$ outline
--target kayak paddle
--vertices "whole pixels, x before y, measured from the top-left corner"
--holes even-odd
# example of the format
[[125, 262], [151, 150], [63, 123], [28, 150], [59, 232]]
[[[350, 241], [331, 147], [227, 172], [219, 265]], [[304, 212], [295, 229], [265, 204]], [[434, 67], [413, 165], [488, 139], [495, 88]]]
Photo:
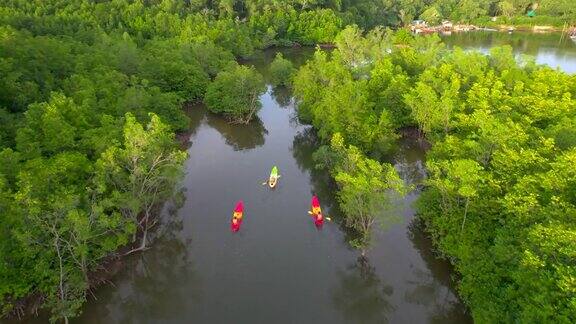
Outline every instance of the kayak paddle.
[[[264, 182], [261, 184], [264, 185], [268, 184], [269, 180], [268, 180]], [[281, 177], [281, 175], [279, 175], [278, 174], [277, 179]]]
[[[331, 221], [331, 218], [326, 216], [326, 217], [323, 218], [327, 220], [327, 221]], [[307, 212], [311, 215], [315, 215], [311, 212], [313, 211], [309, 211]]]

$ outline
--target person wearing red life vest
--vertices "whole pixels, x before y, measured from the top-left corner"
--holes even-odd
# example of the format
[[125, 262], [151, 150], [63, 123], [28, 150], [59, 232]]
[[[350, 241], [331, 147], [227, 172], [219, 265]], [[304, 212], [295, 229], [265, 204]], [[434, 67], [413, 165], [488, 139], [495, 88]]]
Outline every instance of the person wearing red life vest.
[[324, 222], [324, 218], [322, 214], [320, 205], [319, 200], [315, 194], [312, 198], [311, 204], [312, 209], [311, 214], [314, 219], [314, 222], [317, 228], [321, 228]]

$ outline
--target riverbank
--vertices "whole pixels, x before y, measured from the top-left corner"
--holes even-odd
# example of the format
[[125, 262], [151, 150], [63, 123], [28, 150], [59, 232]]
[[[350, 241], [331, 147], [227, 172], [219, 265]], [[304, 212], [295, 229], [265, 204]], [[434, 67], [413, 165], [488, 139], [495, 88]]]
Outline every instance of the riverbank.
[[468, 32], [481, 31], [490, 31], [511, 32], [516, 31], [538, 33], [548, 33], [559, 32], [573, 35], [576, 31], [576, 27], [563, 26], [559, 27], [551, 25], [525, 25], [505, 24], [494, 22], [489, 23], [475, 24], [466, 24], [450, 25], [450, 27], [442, 26], [430, 26], [432, 27], [424, 26], [413, 26], [409, 29], [416, 34], [422, 34], [439, 33], [444, 34]]
[[[137, 214], [134, 220], [136, 229], [129, 234], [130, 238], [123, 240], [121, 244], [117, 244], [114, 249], [109, 249], [108, 253], [100, 255], [89, 262], [80, 264], [83, 266], [81, 276], [83, 283], [78, 293], [76, 301], [81, 303], [93, 296], [95, 291], [103, 285], [111, 282], [112, 278], [125, 268], [126, 260], [132, 256], [148, 250], [153, 243], [156, 231], [163, 211], [171, 206], [178, 205], [179, 192], [175, 191], [174, 194], [155, 201], [144, 211]], [[5, 304], [4, 313], [0, 319], [13, 320], [31, 320], [40, 313], [45, 314], [51, 305], [50, 300], [51, 296], [44, 293], [37, 287], [29, 294], [17, 299], [10, 300]], [[174, 144], [185, 134], [180, 133], [175, 136], [167, 137], [166, 141], [172, 139]], [[84, 261], [85, 256], [80, 256], [73, 261], [80, 263]], [[180, 141], [182, 153], [186, 150], [185, 143]], [[72, 316], [63, 319], [67, 322]], [[145, 158], [145, 152], [139, 156]], [[108, 221], [115, 221], [109, 218]], [[69, 245], [67, 248], [73, 249]]]
[[[140, 247], [140, 241], [143, 236], [143, 232], [139, 231], [136, 236], [135, 242], [124, 246], [113, 253], [102, 259], [96, 269], [89, 272], [87, 276], [88, 277], [86, 293], [87, 299], [94, 298], [96, 290], [107, 284], [113, 285], [112, 279], [119, 273], [124, 270], [127, 263], [126, 259], [135, 254], [129, 252]], [[0, 320], [17, 321], [29, 321], [33, 320], [39, 316], [49, 316], [44, 314], [43, 307], [46, 301], [46, 296], [39, 293], [34, 293], [13, 302], [13, 306], [10, 312], [0, 318]], [[138, 252], [143, 252], [146, 250], [141, 250]], [[141, 215], [140, 220], [144, 217]]]
[[480, 25], [482, 27], [478, 27], [479, 30], [494, 29], [501, 31], [517, 31], [539, 33], [543, 33], [560, 32], [569, 34], [574, 33], [575, 27], [562, 26], [544, 25], [531, 24], [531, 25], [504, 24], [499, 23], [488, 23]]
[[556, 29], [554, 31], [560, 31], [576, 26], [576, 20], [572, 20], [565, 18], [546, 16], [527, 17], [525, 16], [517, 16], [508, 18], [504, 17], [485, 17], [476, 19], [472, 23], [476, 25], [494, 27], [500, 25], [513, 26], [520, 30], [530, 30], [537, 26], [545, 26]]

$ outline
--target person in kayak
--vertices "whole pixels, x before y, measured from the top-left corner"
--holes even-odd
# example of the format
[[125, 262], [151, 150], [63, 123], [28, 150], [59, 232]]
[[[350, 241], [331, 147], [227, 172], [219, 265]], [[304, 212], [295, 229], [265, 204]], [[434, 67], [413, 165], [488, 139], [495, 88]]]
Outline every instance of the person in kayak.
[[232, 232], [239, 232], [242, 221], [243, 215], [243, 202], [239, 201], [236, 206], [234, 210], [232, 219], [231, 224], [231, 228]]
[[319, 200], [316, 195], [313, 195], [311, 203], [312, 209], [312, 214], [315, 215], [321, 213], [321, 209], [320, 205]]
[[234, 210], [233, 217], [236, 218], [241, 221], [243, 217], [243, 201], [241, 200], [239, 201], [238, 201]]
[[278, 170], [277, 166], [273, 166], [268, 180], [263, 183], [263, 185], [269, 184], [270, 188], [274, 188], [277, 184], [278, 180], [281, 176], [278, 174]]
[[324, 220], [324, 218], [322, 214], [320, 205], [319, 200], [316, 195], [313, 195], [311, 203], [312, 207], [312, 211], [310, 213], [314, 219], [314, 222], [317, 228], [321, 228], [323, 224]]

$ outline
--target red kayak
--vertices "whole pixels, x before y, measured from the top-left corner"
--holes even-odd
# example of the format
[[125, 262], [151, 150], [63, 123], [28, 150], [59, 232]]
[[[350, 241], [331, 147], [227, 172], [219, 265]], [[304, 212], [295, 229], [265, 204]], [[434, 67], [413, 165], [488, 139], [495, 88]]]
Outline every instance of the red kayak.
[[238, 201], [234, 210], [233, 216], [231, 222], [231, 230], [234, 232], [238, 232], [242, 223], [243, 215], [243, 203], [240, 199], [240, 201]]
[[319, 201], [316, 195], [315, 194], [312, 198], [311, 204], [312, 209], [311, 213], [313, 218], [314, 218], [315, 225], [319, 228], [323, 225], [324, 219], [321, 209]]

